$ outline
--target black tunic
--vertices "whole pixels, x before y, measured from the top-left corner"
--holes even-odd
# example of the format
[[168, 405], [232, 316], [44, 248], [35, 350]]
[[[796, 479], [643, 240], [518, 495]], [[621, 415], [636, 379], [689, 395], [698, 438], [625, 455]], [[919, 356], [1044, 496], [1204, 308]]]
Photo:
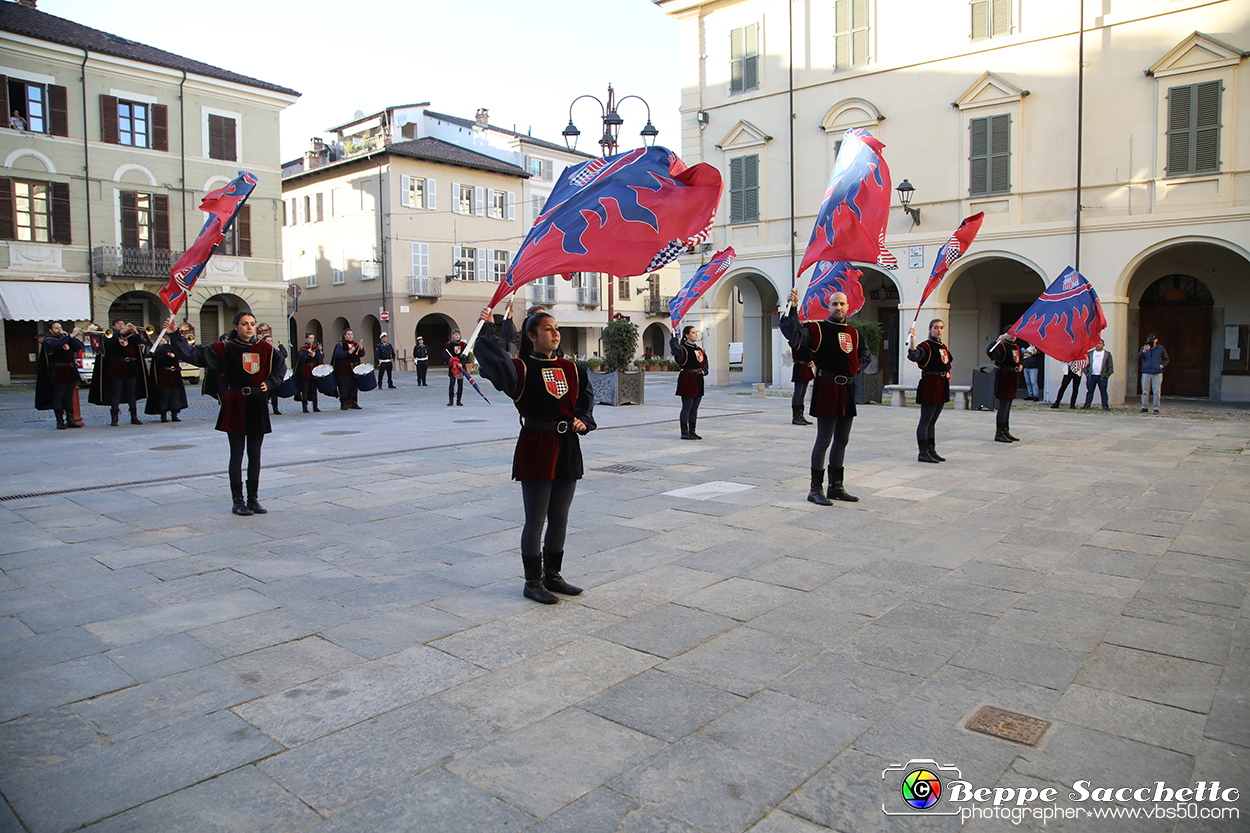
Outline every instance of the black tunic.
[[930, 338], [908, 351], [908, 358], [917, 364], [922, 371], [922, 376], [917, 388], [916, 402], [922, 404], [946, 403], [950, 400], [950, 387], [949, 374], [952, 360], [949, 350], [946, 345], [934, 338]]

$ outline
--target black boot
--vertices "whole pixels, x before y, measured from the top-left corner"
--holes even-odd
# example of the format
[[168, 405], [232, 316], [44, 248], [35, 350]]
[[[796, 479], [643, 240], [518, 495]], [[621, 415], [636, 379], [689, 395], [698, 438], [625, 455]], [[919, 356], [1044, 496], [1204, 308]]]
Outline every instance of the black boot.
[[691, 419], [689, 426], [689, 434], [688, 438], [694, 440], [700, 440], [703, 438], [696, 433], [696, 419]]
[[176, 423], [181, 421], [178, 416], [178, 412], [179, 411], [175, 410], [170, 412], [170, 417], [171, 421]]
[[307, 402], [304, 402], [303, 405], [302, 409], [304, 413], [308, 413], [309, 412], [309, 408]]
[[249, 516], [253, 514], [252, 510], [245, 504], [243, 497], [243, 488], [242, 483], [233, 483], [232, 481], [231, 486], [233, 503], [232, 510], [233, 514], [244, 516]]
[[116, 409], [111, 409], [111, 426], [119, 426], [119, 411]]
[[1057, 399], [1055, 402], [1050, 405], [1051, 409], [1057, 409], [1060, 407], [1060, 403]]
[[828, 506], [832, 505], [832, 501], [825, 497], [823, 492], [824, 470], [820, 468], [813, 468], [811, 471], [811, 480], [809, 493], [807, 497], [807, 501], [823, 506]]
[[802, 414], [802, 406], [792, 406], [792, 425], [807, 425], [810, 423], [805, 420]]
[[694, 439], [690, 436], [690, 432], [688, 423], [680, 422], [681, 435], [681, 439], [686, 440]]
[[258, 502], [258, 481], [250, 479], [247, 483], [247, 489], [248, 497], [246, 507], [252, 514], [266, 514], [267, 510]]
[[56, 428], [60, 430], [64, 430], [67, 428], [66, 421], [61, 410], [55, 410]]
[[166, 423], [167, 419], [166, 415], [163, 411], [160, 416], [160, 419], [162, 423]]
[[1001, 426], [998, 426], [994, 439], [996, 442], [1007, 443], [1009, 444], [1013, 441], [1007, 437]]
[[313, 402], [313, 412], [318, 413], [320, 413], [320, 409], [317, 402]]
[[927, 441], [918, 441], [918, 462], [936, 464], [940, 462], [932, 456], [929, 451], [929, 446]]
[[1002, 430], [1003, 436], [1005, 436], [1009, 442], [1017, 442], [1020, 440], [1013, 436], [1009, 431], [1009, 426], [1004, 425]]
[[523, 593], [525, 597], [542, 604], [556, 604], [560, 600], [544, 586], [542, 575], [542, 556], [526, 557], [522, 556], [525, 578], [525, 583]]
[[144, 423], [140, 420], [138, 416], [136, 407], [132, 406], [130, 409], [130, 423], [136, 425], [140, 425]]
[[928, 447], [929, 455], [940, 463], [946, 461], [946, 459], [938, 454], [935, 447], [935, 440], [931, 439], [928, 442]]
[[844, 490], [844, 467], [831, 467], [829, 469], [829, 483], [827, 495], [830, 499], [848, 502], [858, 502], [859, 498], [851, 495]]
[[583, 593], [582, 588], [571, 585], [561, 577], [560, 570], [562, 566], [563, 552], [552, 553], [544, 551], [543, 556], [543, 570], [544, 574], [543, 583], [547, 590], [569, 596], [574, 596]]

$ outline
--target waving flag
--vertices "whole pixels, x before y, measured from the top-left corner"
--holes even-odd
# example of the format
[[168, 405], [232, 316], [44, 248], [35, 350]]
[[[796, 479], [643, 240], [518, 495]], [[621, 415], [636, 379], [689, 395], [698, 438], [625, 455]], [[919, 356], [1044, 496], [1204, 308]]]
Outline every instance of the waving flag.
[[1008, 331], [1038, 348], [1047, 355], [1060, 361], [1069, 362], [1085, 358], [1088, 351], [1096, 346], [1107, 323], [1096, 292], [1086, 279], [1069, 266]]
[[565, 168], [548, 201], [544, 213], [536, 220], [490, 302], [491, 307], [523, 285], [540, 277], [577, 272], [603, 272], [617, 276], [639, 275], [652, 271], [675, 259], [683, 250], [706, 239], [722, 192], [721, 174], [706, 162], [687, 167], [673, 152], [661, 147], [639, 149]]
[[809, 244], [799, 269], [799, 276], [809, 267], [820, 261], [856, 261], [872, 264], [878, 262], [889, 208], [891, 185], [889, 170], [881, 154], [883, 144], [863, 130], [851, 129], [844, 135]]
[[919, 313], [926, 300], [937, 287], [953, 262], [965, 254], [978, 233], [984, 218], [984, 212], [980, 212], [963, 220], [950, 239], [938, 251], [931, 275], [925, 287], [918, 305], [914, 321], [918, 319]]
[[883, 226], [880, 236], [880, 250], [877, 261], [877, 265], [884, 269], [891, 270], [898, 270], [898, 259], [885, 247], [885, 230]]
[[238, 177], [227, 185], [204, 196], [199, 207], [210, 215], [193, 244], [178, 260], [172, 268], [169, 284], [159, 292], [159, 296], [172, 313], [176, 313], [186, 299], [205, 266], [256, 185], [256, 176], [240, 170]]
[[861, 271], [848, 262], [842, 261], [838, 262], [822, 261], [816, 264], [811, 282], [801, 302], [799, 309], [800, 318], [807, 320], [825, 320], [829, 318], [831, 296], [839, 291], [846, 294], [848, 302], [848, 317], [861, 309], [865, 301], [864, 291], [858, 279], [863, 275]]
[[671, 329], [675, 331], [680, 321], [697, 300], [721, 277], [726, 273], [736, 257], [734, 249], [730, 247], [715, 254], [710, 261], [699, 268], [690, 280], [670, 302]]

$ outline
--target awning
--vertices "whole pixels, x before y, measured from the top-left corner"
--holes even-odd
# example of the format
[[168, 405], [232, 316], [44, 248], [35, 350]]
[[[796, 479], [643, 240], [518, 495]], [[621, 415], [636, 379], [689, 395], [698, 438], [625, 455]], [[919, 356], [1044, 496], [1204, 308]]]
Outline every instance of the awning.
[[53, 321], [69, 321], [90, 320], [91, 316], [89, 286], [85, 283], [64, 283], [41, 281], [0, 281], [0, 318], [7, 320]]

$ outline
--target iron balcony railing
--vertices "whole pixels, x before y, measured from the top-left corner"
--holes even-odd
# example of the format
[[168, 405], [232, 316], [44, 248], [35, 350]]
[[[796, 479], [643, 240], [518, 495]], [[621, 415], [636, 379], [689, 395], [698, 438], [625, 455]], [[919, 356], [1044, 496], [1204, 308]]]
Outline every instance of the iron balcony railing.
[[438, 276], [409, 276], [409, 296], [417, 298], [440, 298], [443, 291], [443, 279]]
[[92, 248], [92, 271], [96, 276], [149, 278], [168, 282], [173, 264], [177, 262], [182, 253], [168, 250], [102, 246]]
[[598, 286], [580, 286], [577, 291], [577, 300], [579, 308], [597, 308], [600, 304], [600, 291]]
[[668, 316], [670, 313], [670, 303], [672, 298], [668, 296], [648, 296], [645, 301], [645, 311], [648, 316]]
[[531, 284], [531, 290], [530, 295], [532, 304], [547, 307], [554, 305], [556, 301], [557, 288], [553, 285], [537, 284]]

